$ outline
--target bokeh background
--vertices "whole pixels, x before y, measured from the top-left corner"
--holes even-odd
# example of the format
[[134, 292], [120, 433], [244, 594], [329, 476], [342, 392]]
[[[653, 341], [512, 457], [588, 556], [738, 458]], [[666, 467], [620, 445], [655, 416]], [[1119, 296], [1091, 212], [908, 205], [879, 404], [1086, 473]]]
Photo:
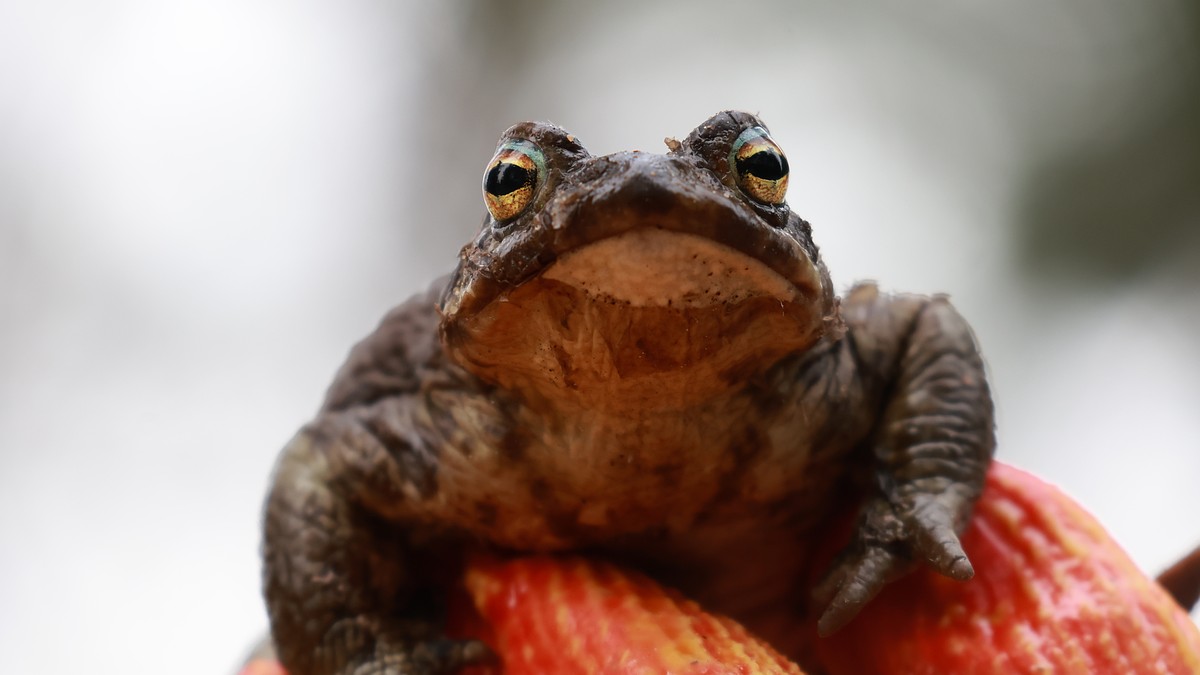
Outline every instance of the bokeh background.
[[518, 120], [547, 118], [576, 132], [595, 154], [633, 148], [658, 151], [720, 108], [760, 112], [792, 161], [790, 204], [813, 225], [837, 284], [876, 278], [888, 289], [948, 293], [976, 328], [990, 366], [999, 408], [1000, 456], [1058, 482], [1100, 516], [1143, 568], [1155, 572], [1200, 541], [1200, 5], [1192, 0], [1008, 0], [1004, 2], [728, 2], [596, 3], [261, 0], [11, 0], [0, 4], [0, 673], [228, 673], [266, 624], [259, 593], [258, 517], [275, 452], [312, 412], [347, 349], [390, 307], [446, 270], [481, 221], [480, 176], [501, 131]]

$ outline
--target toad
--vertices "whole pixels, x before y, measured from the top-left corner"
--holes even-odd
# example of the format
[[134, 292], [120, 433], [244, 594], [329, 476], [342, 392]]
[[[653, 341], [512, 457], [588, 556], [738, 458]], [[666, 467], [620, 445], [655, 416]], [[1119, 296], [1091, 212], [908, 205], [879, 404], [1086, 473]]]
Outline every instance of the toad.
[[[944, 296], [889, 295], [860, 283], [838, 298], [807, 223], [787, 204], [789, 161], [759, 119], [743, 112], [721, 112], [660, 155], [630, 151], [594, 158], [572, 134], [550, 124], [522, 123], [504, 133], [483, 177], [484, 223], [479, 235], [462, 249], [455, 272], [389, 313], [375, 332], [354, 347], [314, 420], [298, 432], [281, 454], [265, 510], [264, 583], [273, 639], [291, 675], [449, 673], [489, 655], [480, 641], [445, 639], [439, 625], [438, 586], [470, 552], [582, 552], [630, 565], [727, 615], [795, 657], [802, 623], [813, 617], [824, 635], [847, 623], [885, 584], [921, 564], [963, 581], [974, 573], [959, 541], [994, 451], [993, 406], [973, 332]], [[819, 583], [811, 583], [811, 551], [843, 514], [855, 518], [853, 538]]]

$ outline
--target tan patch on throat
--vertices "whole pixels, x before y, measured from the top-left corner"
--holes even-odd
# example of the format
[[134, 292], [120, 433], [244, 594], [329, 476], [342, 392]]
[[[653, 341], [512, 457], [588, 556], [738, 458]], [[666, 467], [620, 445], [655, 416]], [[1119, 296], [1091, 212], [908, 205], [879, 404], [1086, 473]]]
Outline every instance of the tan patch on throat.
[[791, 283], [762, 263], [727, 246], [696, 235], [649, 228], [635, 230], [597, 242], [563, 256], [543, 273], [543, 278], [562, 282], [583, 291], [592, 298], [615, 301], [635, 307], [705, 307], [720, 303], [735, 303], [752, 297], [765, 296], [787, 301], [796, 298], [797, 290]]
[[649, 228], [631, 231], [563, 255], [545, 271], [498, 298], [473, 315], [461, 318], [447, 338], [448, 354], [472, 373], [524, 398], [527, 406], [629, 412], [687, 408], [714, 397], [729, 395], [731, 383], [746, 383], [785, 357], [810, 347], [821, 335], [825, 325], [821, 293], [802, 290], [764, 264], [732, 248], [694, 235]]

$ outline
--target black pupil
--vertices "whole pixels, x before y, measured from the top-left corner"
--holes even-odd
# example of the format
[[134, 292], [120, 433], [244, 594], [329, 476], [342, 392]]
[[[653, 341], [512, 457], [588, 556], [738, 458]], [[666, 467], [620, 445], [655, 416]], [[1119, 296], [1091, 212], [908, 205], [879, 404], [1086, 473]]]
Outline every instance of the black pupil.
[[781, 179], [787, 175], [789, 170], [786, 158], [772, 149], [765, 149], [743, 159], [739, 158], [737, 162], [738, 173], [752, 175], [764, 180], [773, 181]]
[[503, 196], [524, 187], [532, 182], [532, 172], [526, 168], [507, 162], [501, 162], [492, 168], [486, 177], [485, 188], [488, 193], [498, 196]]

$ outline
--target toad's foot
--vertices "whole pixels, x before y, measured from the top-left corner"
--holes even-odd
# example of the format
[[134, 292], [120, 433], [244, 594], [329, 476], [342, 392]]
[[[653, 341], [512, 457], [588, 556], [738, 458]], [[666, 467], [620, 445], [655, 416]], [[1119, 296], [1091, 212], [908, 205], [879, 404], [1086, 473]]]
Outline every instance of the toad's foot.
[[458, 640], [432, 637], [432, 627], [424, 622], [414, 622], [397, 630], [385, 631], [377, 634], [357, 621], [343, 621], [332, 630], [317, 653], [317, 673], [335, 673], [339, 675], [452, 675], [464, 667], [494, 661], [494, 653], [480, 640]]
[[961, 511], [953, 495], [935, 496], [915, 496], [904, 504], [894, 504], [882, 497], [874, 499], [866, 505], [852, 543], [838, 558], [829, 572], [813, 592], [814, 599], [826, 608], [818, 621], [818, 633], [823, 636], [833, 633], [850, 621], [886, 584], [904, 575], [912, 569], [914, 561], [923, 559], [939, 573], [958, 580], [973, 578], [974, 570], [960, 544], [955, 525]]
[[482, 642], [475, 640], [441, 640], [421, 642], [405, 646], [397, 645], [378, 644], [373, 655], [354, 664], [344, 671], [348, 675], [450, 675], [467, 666], [489, 662], [494, 658], [491, 652]]

